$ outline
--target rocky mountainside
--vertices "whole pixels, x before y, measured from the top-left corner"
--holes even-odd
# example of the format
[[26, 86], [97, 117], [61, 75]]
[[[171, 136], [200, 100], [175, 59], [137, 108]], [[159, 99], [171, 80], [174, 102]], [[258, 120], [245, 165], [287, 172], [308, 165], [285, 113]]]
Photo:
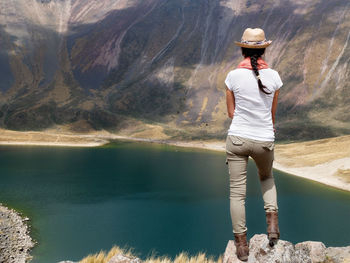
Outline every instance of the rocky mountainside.
[[273, 43], [267, 50], [266, 59], [270, 66], [280, 72], [284, 85], [281, 91], [278, 113], [278, 139], [283, 140], [320, 138], [350, 133], [350, 66], [350, 2], [342, 0], [278, 0], [146, 0], [0, 0], [0, 127], [18, 130], [37, 130], [63, 125], [79, 131], [92, 129], [123, 130], [128, 123], [147, 123], [161, 126], [164, 132], [171, 136], [198, 138], [223, 138], [230, 122], [226, 115], [223, 81], [227, 73], [241, 61], [240, 50], [232, 42], [239, 40], [245, 27], [262, 27]]

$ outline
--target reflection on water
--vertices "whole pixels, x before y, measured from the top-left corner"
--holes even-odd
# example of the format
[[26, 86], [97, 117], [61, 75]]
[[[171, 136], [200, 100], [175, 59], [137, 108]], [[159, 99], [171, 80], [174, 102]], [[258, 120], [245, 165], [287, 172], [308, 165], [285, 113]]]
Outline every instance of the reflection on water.
[[[40, 243], [33, 251], [34, 263], [57, 262], [64, 259], [78, 260], [90, 253], [95, 253], [101, 249], [108, 250], [115, 244], [124, 247], [132, 247], [142, 258], [152, 253], [173, 256], [184, 250], [192, 254], [202, 251], [217, 256], [224, 251], [228, 239], [232, 239], [228, 194], [228, 177], [224, 154], [220, 153], [183, 149], [165, 145], [161, 145], [119, 142], [105, 147], [95, 148], [4, 147], [0, 147], [0, 201], [20, 210], [32, 219], [32, 236]], [[295, 243], [305, 240], [319, 240], [330, 246], [344, 246], [350, 244], [350, 240], [348, 219], [350, 215], [350, 194], [302, 179], [275, 172], [279, 206], [281, 238]], [[262, 198], [254, 164], [250, 162], [248, 167], [247, 214], [248, 236], [265, 232], [265, 222]]]

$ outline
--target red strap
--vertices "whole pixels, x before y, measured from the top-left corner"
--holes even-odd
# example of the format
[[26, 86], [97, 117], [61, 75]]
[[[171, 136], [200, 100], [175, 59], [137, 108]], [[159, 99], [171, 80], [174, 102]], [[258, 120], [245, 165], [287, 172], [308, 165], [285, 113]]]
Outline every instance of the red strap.
[[[250, 62], [250, 57], [245, 58], [243, 61], [241, 61], [237, 67], [238, 68], [244, 68], [252, 70], [251, 61]], [[262, 59], [260, 57], [257, 61], [258, 65], [258, 70], [265, 69], [269, 68], [268, 64]]]

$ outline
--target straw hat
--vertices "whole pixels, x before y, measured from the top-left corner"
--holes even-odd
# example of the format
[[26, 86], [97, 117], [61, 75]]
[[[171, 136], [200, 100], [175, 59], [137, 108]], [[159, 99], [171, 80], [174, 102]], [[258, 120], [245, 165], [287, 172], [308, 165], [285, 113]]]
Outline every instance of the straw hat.
[[265, 48], [271, 44], [272, 42], [271, 40], [267, 41], [265, 37], [265, 34], [263, 30], [259, 28], [246, 28], [242, 36], [241, 42], [239, 42], [235, 41], [235, 44], [241, 47], [248, 48]]

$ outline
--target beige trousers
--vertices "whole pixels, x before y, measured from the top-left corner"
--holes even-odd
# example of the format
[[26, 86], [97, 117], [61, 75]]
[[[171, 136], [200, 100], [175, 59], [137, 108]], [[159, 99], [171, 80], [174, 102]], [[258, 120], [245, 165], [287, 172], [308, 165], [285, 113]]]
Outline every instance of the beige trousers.
[[247, 231], [245, 210], [247, 166], [249, 155], [255, 162], [258, 170], [265, 211], [278, 211], [277, 200], [277, 194], [272, 170], [272, 166], [274, 157], [274, 142], [253, 140], [236, 136], [228, 135], [226, 141], [226, 149], [227, 161], [230, 178], [230, 211], [234, 233], [243, 233]]

